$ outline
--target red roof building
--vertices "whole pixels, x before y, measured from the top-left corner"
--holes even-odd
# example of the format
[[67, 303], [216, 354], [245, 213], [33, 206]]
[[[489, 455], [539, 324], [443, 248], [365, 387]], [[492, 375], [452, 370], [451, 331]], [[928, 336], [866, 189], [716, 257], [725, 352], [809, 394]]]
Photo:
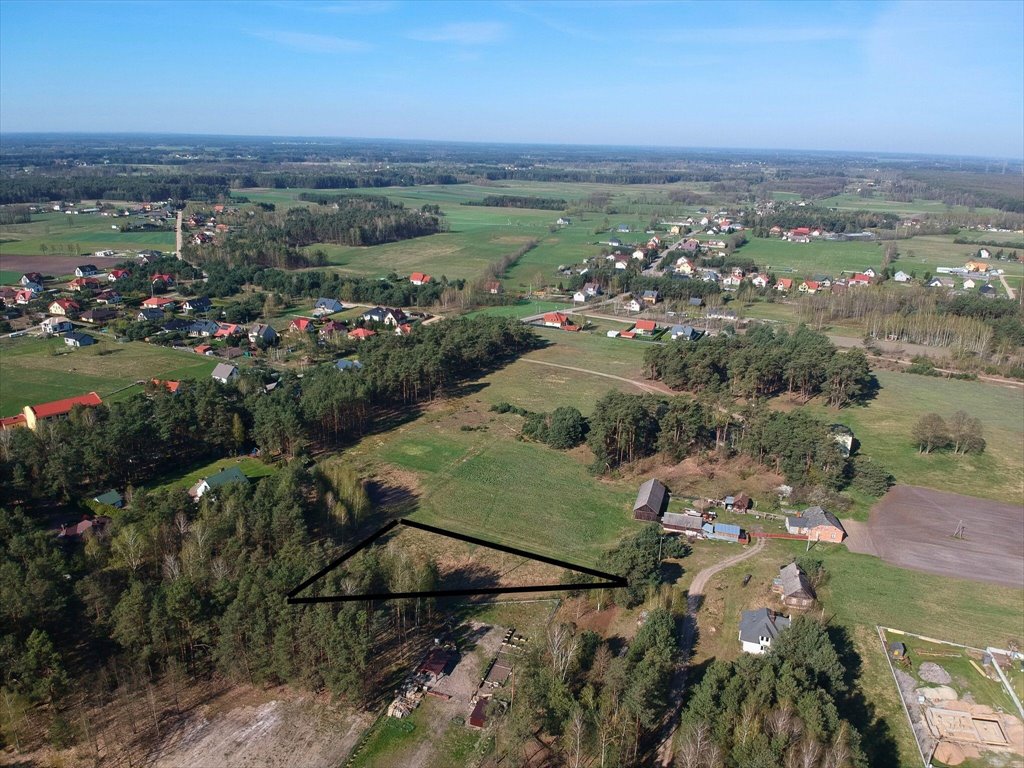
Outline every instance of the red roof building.
[[653, 334], [656, 329], [656, 323], [652, 320], [637, 320], [633, 329], [637, 334], [646, 335]]
[[357, 328], [348, 333], [349, 337], [359, 340], [364, 340], [372, 337], [376, 335], [376, 332], [372, 330], [364, 328]]
[[293, 319], [289, 326], [289, 331], [310, 332], [314, 329], [312, 320], [308, 318], [300, 317]]
[[811, 232], [810, 228], [806, 227], [798, 227], [791, 230], [791, 234], [795, 236], [810, 236]]
[[424, 285], [430, 283], [432, 279], [430, 275], [424, 273], [416, 272], [411, 274], [409, 280], [414, 285]]
[[36, 405], [25, 406], [21, 417], [11, 417], [0, 421], [4, 429], [15, 426], [26, 426], [35, 431], [41, 422], [64, 417], [76, 406], [91, 407], [100, 405], [103, 401], [95, 391], [88, 394]]
[[142, 306], [161, 309], [166, 309], [174, 306], [174, 302], [172, 299], [161, 297], [150, 297], [142, 302]]
[[59, 299], [52, 302], [48, 308], [50, 314], [62, 316], [68, 316], [79, 311], [80, 307], [77, 302], [67, 299]]
[[108, 281], [113, 282], [130, 276], [130, 270], [124, 269], [114, 269], [109, 271], [107, 277]]
[[174, 276], [167, 274], [154, 274], [151, 278], [151, 283], [161, 282], [165, 285], [174, 285]]
[[151, 381], [154, 386], [165, 388], [172, 394], [176, 394], [180, 386], [180, 381], [161, 380], [153, 378]]

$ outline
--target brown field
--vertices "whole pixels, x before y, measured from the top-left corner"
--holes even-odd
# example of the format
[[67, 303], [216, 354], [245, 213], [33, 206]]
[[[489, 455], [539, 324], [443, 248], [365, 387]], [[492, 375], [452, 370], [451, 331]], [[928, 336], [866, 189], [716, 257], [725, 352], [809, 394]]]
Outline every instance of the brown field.
[[109, 258], [101, 258], [94, 255], [76, 256], [39, 256], [2, 254], [0, 258], [0, 271], [6, 271], [22, 273], [32, 271], [39, 271], [45, 276], [51, 276], [56, 277], [73, 273], [77, 266], [88, 263], [95, 264], [100, 270], [105, 269], [125, 260], [124, 256]]
[[[875, 554], [891, 564], [920, 571], [1015, 587], [1024, 587], [1024, 510], [1020, 505], [1003, 503], [905, 485], [897, 485], [873, 508], [867, 525], [851, 527], [849, 547], [854, 551]], [[967, 530], [962, 538], [953, 537], [961, 520]]]

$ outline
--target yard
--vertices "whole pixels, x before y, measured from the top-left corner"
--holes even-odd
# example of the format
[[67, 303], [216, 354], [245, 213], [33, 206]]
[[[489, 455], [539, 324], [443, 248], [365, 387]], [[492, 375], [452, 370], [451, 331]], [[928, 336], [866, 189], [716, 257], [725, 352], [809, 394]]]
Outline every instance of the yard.
[[234, 456], [216, 460], [195, 468], [182, 475], [180, 467], [157, 479], [150, 485], [150, 489], [162, 491], [177, 487], [188, 489], [201, 480], [230, 467], [237, 467], [251, 481], [274, 474], [278, 470], [275, 466], [266, 464], [259, 459], [246, 456]]
[[130, 387], [136, 382], [155, 378], [175, 380], [186, 378], [201, 378], [209, 376], [218, 361], [211, 358], [140, 342], [117, 342], [101, 333], [92, 333], [97, 343], [88, 347], [72, 349], [66, 346], [62, 338], [43, 339], [28, 337], [0, 340], [0, 415], [7, 416], [17, 413], [26, 405], [41, 403], [96, 391], [105, 401], [124, 397], [139, 389]]

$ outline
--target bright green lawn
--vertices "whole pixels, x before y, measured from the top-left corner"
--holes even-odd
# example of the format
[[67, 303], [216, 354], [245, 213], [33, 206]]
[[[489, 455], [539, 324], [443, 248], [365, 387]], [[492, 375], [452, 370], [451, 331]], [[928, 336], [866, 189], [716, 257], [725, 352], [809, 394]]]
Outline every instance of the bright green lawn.
[[[916, 199], [908, 203], [891, 201], [878, 197], [863, 198], [856, 194], [842, 194], [835, 196], [816, 200], [815, 205], [843, 210], [861, 210], [888, 213], [893, 213], [903, 216], [932, 213], [955, 213], [964, 214], [968, 212], [968, 208], [957, 206], [948, 206], [943, 202], [936, 200]], [[1001, 214], [997, 210], [989, 208], [976, 208], [973, 212], [978, 215], [988, 216]]]
[[739, 256], [751, 259], [761, 268], [765, 268], [779, 276], [809, 277], [818, 274], [838, 275], [844, 271], [861, 271], [870, 267], [880, 269], [883, 256], [882, 246], [875, 242], [846, 242], [818, 240], [807, 243], [794, 243], [775, 238], [765, 238], [749, 237], [748, 242], [735, 253]]
[[64, 344], [63, 338], [40, 339], [27, 337], [0, 340], [0, 414], [5, 416], [17, 413], [26, 405], [44, 402], [96, 391], [106, 400], [111, 393], [120, 390], [113, 398], [128, 396], [136, 388], [121, 390], [137, 381], [158, 378], [166, 379], [199, 378], [209, 376], [217, 362], [211, 358], [139, 342], [117, 343], [103, 334], [94, 332], [93, 336], [98, 343], [86, 348], [71, 349]]
[[[824, 419], [849, 425], [861, 443], [861, 452], [883, 463], [899, 482], [1003, 501], [1020, 500], [1024, 481], [1024, 397], [1020, 390], [978, 382], [954, 380], [878, 370], [876, 374], [881, 386], [877, 398], [862, 407], [847, 408], [837, 412], [812, 404], [811, 409]], [[982, 421], [987, 446], [983, 454], [954, 457], [951, 453], [918, 454], [911, 435], [914, 425], [924, 413], [936, 412], [947, 418], [959, 408]]]

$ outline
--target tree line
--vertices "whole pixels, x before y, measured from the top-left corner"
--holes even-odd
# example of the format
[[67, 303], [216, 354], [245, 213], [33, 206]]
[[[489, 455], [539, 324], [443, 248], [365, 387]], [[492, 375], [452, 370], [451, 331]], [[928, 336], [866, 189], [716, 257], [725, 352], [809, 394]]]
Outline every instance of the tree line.
[[753, 210], [748, 210], [743, 220], [748, 222], [756, 237], [768, 237], [773, 226], [778, 226], [785, 230], [802, 227], [836, 233], [853, 232], [860, 232], [866, 229], [893, 229], [900, 219], [894, 214], [863, 211], [841, 211], [818, 206], [806, 205], [802, 206], [777, 204], [773, 210], [760, 214]]
[[300, 247], [317, 243], [329, 243], [353, 246], [370, 246], [434, 234], [446, 230], [443, 214], [434, 206], [429, 210], [409, 210], [402, 204], [378, 196], [343, 196], [332, 204], [333, 210], [326, 211], [300, 207], [291, 208], [285, 216], [282, 225], [286, 242], [289, 246]]
[[489, 195], [478, 201], [468, 201], [461, 204], [467, 206], [501, 207], [561, 211], [569, 205], [566, 199], [532, 196], [496, 195]]

